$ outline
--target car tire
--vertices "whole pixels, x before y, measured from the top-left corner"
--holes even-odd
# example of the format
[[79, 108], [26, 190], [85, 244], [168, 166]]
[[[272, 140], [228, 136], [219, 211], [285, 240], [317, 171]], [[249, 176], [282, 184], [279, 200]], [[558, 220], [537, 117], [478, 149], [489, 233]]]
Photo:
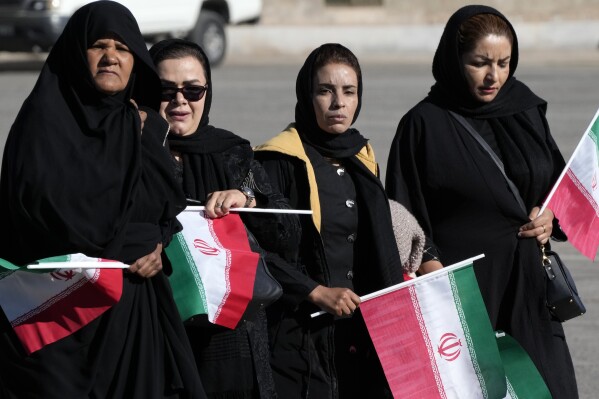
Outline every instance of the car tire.
[[220, 15], [212, 11], [202, 10], [194, 28], [190, 33], [188, 39], [200, 45], [206, 54], [209, 60], [211, 66], [218, 66], [223, 60], [226, 52], [227, 40], [226, 42], [225, 23]]

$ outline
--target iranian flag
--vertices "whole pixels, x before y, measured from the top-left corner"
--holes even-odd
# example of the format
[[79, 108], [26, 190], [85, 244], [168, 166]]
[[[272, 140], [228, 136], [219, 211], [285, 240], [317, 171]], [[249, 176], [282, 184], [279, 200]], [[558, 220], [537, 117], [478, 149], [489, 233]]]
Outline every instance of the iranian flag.
[[478, 286], [471, 264], [477, 257], [409, 281], [363, 298], [360, 308], [393, 394], [395, 398], [427, 399], [432, 398], [505, 398], [507, 390], [505, 374], [495, 337]]
[[595, 258], [599, 244], [599, 188], [598, 184], [599, 176], [599, 110], [590, 124], [557, 182], [548, 197], [541, 211], [547, 206], [554, 212], [569, 240], [581, 253], [592, 260]]
[[259, 254], [251, 251], [244, 224], [238, 214], [232, 214], [216, 219], [207, 218], [203, 211], [187, 210], [177, 216], [183, 227], [183, 231], [174, 236], [172, 242], [165, 250], [173, 266], [173, 272], [169, 279], [173, 290], [173, 295], [182, 320], [186, 320], [196, 315], [207, 315], [210, 322], [233, 329], [237, 326], [252, 297], [257, 265], [259, 260]]
[[[74, 254], [38, 260], [39, 266], [46, 264], [57, 267], [49, 272], [33, 272], [16, 266], [4, 260], [0, 260], [0, 305], [26, 352], [30, 354], [77, 331], [104, 313], [120, 300], [122, 292], [122, 268], [127, 267], [123, 263], [88, 257], [82, 254]], [[94, 263], [97, 267], [89, 268]]]

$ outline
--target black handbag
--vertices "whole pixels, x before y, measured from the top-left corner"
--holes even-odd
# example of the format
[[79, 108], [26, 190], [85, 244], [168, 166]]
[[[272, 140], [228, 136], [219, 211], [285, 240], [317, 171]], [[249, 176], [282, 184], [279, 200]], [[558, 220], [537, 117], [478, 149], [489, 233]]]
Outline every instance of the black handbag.
[[[556, 252], [550, 250], [546, 250], [544, 245], [541, 245], [542, 257], [541, 263], [544, 268], [547, 275], [546, 298], [546, 304], [553, 316], [562, 322], [581, 315], [585, 313], [586, 309], [579, 296], [573, 279], [569, 271]], [[502, 162], [486, 142], [470, 124], [464, 117], [452, 111], [448, 111], [468, 132], [481, 146], [490, 156], [500, 170], [506, 181], [510, 189], [522, 210], [527, 214], [526, 207], [518, 189], [505, 172], [504, 166]]]
[[546, 297], [546, 303], [550, 311], [556, 318], [562, 322], [584, 314], [586, 309], [579, 295], [573, 279], [569, 271], [556, 252], [545, 249], [544, 245], [541, 245], [542, 257], [542, 264], [548, 277]]

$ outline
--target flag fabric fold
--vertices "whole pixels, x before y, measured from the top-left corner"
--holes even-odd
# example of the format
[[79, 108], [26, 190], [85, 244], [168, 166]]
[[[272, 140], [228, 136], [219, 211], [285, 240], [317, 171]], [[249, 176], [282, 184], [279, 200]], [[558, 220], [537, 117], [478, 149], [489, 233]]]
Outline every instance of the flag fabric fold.
[[222, 218], [214, 219], [207, 218], [203, 211], [193, 211], [187, 210], [178, 215], [178, 219], [183, 225], [183, 231], [174, 236], [166, 251], [173, 267], [173, 273], [169, 278], [173, 291], [173, 295], [183, 321], [197, 315], [207, 315], [210, 322], [233, 329], [238, 325], [252, 297], [257, 267], [260, 255], [251, 250], [245, 226], [238, 214], [230, 214]]
[[397, 290], [361, 303], [360, 308], [376, 350], [395, 398], [416, 398], [420, 399], [435, 398], [504, 398], [507, 390], [505, 374], [494, 334], [474, 274], [471, 264], [447, 267], [431, 275], [406, 282]]
[[[114, 269], [90, 268], [82, 270], [64, 269], [54, 269], [48, 272], [31, 272], [3, 260], [0, 263], [0, 305], [27, 353], [30, 354], [77, 331], [104, 313], [121, 299], [123, 282], [122, 270]], [[91, 258], [81, 254], [73, 254], [39, 260], [38, 263], [57, 262], [57, 266], [71, 262], [115, 262], [103, 259]]]
[[540, 374], [537, 370], [529, 356], [514, 338], [504, 333], [497, 333], [497, 343], [505, 370], [508, 390], [506, 399], [525, 399], [529, 398], [540, 399], [551, 399], [552, 397]]
[[599, 110], [579, 143], [560, 178], [549, 195], [544, 206], [549, 207], [559, 220], [561, 227], [567, 236], [572, 245], [588, 258], [594, 260], [599, 244], [599, 125]]

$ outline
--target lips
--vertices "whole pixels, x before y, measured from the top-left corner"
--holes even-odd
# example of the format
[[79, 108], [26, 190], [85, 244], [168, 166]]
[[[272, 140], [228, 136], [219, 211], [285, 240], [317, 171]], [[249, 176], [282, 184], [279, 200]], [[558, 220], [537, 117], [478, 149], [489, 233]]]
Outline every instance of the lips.
[[170, 111], [172, 112], [168, 112], [168, 116], [174, 121], [182, 121], [186, 119], [186, 118], [189, 114], [188, 112], [176, 111]]
[[495, 93], [498, 89], [493, 87], [483, 87], [479, 88], [479, 91], [484, 94], [491, 94]]
[[344, 121], [346, 118], [346, 116], [344, 115], [331, 115], [327, 117], [327, 119], [335, 121], [340, 122]]

